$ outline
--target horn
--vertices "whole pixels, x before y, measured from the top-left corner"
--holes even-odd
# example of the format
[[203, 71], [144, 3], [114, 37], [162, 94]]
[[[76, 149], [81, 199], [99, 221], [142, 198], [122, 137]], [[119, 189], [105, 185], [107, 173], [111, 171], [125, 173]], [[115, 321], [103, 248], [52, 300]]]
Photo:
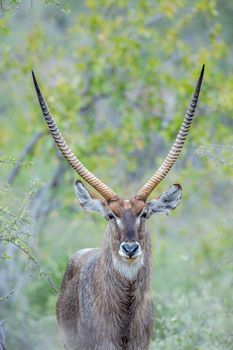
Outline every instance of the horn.
[[181, 151], [186, 139], [191, 125], [193, 120], [195, 111], [197, 104], [202, 82], [204, 73], [205, 65], [203, 65], [200, 74], [195, 90], [188, 108], [182, 124], [178, 134], [174, 143], [165, 159], [160, 167], [154, 174], [138, 192], [136, 198], [141, 200], [146, 201], [148, 197], [158, 184], [162, 181], [176, 161]]
[[45, 100], [42, 94], [39, 86], [36, 79], [34, 72], [32, 70], [32, 75], [34, 84], [38, 99], [43, 115], [48, 126], [50, 132], [56, 144], [61, 152], [64, 156], [67, 161], [82, 178], [105, 198], [107, 202], [118, 199], [119, 198], [114, 191], [113, 191], [106, 185], [88, 170], [82, 163], [73, 153], [65, 141], [56, 124], [54, 119], [50, 113], [49, 109]]

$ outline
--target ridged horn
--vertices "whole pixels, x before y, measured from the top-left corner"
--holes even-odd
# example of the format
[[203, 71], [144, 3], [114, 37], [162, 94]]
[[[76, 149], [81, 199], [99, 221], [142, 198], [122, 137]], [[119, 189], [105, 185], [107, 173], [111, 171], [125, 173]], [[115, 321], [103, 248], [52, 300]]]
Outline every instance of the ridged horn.
[[191, 125], [193, 120], [195, 111], [197, 104], [202, 82], [203, 78], [205, 65], [203, 65], [195, 90], [188, 108], [182, 124], [178, 134], [174, 143], [165, 159], [160, 167], [154, 174], [138, 192], [136, 198], [141, 200], [146, 201], [148, 197], [158, 184], [162, 181], [176, 161], [181, 151], [186, 139]]
[[118, 199], [118, 197], [114, 191], [113, 191], [93, 174], [89, 171], [73, 153], [65, 141], [56, 124], [54, 119], [50, 113], [49, 109], [38, 84], [35, 75], [32, 70], [32, 75], [34, 84], [38, 99], [43, 115], [48, 126], [50, 132], [55, 142], [59, 149], [62, 153], [67, 161], [82, 178], [106, 199], [107, 202]]

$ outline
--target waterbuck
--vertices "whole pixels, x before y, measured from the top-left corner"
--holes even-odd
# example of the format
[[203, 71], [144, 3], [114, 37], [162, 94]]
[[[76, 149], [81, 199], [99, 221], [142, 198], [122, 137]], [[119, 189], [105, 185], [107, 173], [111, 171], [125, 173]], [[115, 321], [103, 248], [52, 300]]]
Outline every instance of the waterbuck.
[[33, 79], [39, 102], [50, 131], [58, 147], [68, 162], [87, 183], [95, 189], [95, 193], [89, 191], [79, 179], [75, 185], [76, 195], [81, 205], [85, 210], [100, 213], [107, 221], [107, 227], [101, 248], [78, 250], [69, 263], [62, 282], [60, 293], [57, 303], [57, 318], [61, 332], [64, 349], [72, 350], [148, 350], [152, 335], [153, 321], [152, 302], [149, 295], [151, 274], [151, 240], [146, 225], [146, 220], [159, 211], [167, 213], [176, 208], [181, 198], [181, 186], [177, 184], [173, 185], [156, 199], [148, 200], [149, 196], [155, 188], [164, 178], [175, 162], [180, 153], [189, 131], [194, 115], [202, 82], [204, 71], [203, 65], [193, 96], [174, 144], [160, 167], [135, 196], [128, 200], [122, 199], [111, 189], [84, 167], [80, 160], [73, 154], [60, 133], [44, 99], [33, 72]]

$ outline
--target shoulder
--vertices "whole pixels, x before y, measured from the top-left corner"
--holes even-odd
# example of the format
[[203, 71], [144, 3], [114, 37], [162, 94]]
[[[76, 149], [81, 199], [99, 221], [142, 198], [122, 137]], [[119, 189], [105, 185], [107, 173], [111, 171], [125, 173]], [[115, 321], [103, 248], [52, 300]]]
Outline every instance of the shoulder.
[[66, 269], [64, 276], [62, 285], [62, 289], [66, 286], [69, 281], [75, 276], [79, 275], [82, 269], [83, 265], [87, 265], [88, 261], [97, 260], [100, 255], [100, 249], [98, 248], [87, 248], [80, 250], [76, 251], [74, 255], [69, 262]]
[[86, 248], [84, 249], [83, 249], [76, 251], [70, 262], [74, 262], [75, 263], [77, 262], [81, 259], [85, 257], [92, 256], [92, 255], [96, 255], [96, 254], [99, 250], [99, 248]]

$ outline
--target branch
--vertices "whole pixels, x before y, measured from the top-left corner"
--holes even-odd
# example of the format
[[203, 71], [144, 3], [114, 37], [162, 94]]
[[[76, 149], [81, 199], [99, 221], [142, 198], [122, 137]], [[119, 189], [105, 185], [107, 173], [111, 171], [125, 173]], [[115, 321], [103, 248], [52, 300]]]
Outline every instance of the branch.
[[0, 350], [6, 350], [5, 343], [5, 335], [2, 321], [0, 321]]
[[82, 113], [87, 113], [90, 109], [91, 108], [92, 108], [94, 104], [102, 99], [108, 98], [111, 95], [107, 94], [102, 93], [104, 94], [100, 94], [98, 95], [92, 96], [91, 101], [84, 106], [79, 109], [79, 112]]
[[20, 155], [16, 165], [13, 169], [9, 175], [7, 180], [8, 184], [12, 184], [20, 169], [21, 165], [27, 156], [29, 154], [32, 152], [38, 141], [44, 134], [44, 132], [36, 132], [33, 136], [32, 138], [22, 151]]
[[165, 17], [164, 14], [158, 14], [156, 15], [150, 19], [146, 22], [146, 27], [151, 27], [157, 24], [158, 21], [164, 17]]
[[[29, 261], [30, 261], [40, 270], [40, 275], [45, 277], [49, 283], [50, 286], [55, 294], [57, 290], [52, 282], [48, 273], [44, 270], [42, 266], [34, 256], [33, 257], [31, 246], [24, 240], [23, 240], [20, 234], [18, 234], [21, 230], [25, 223], [20, 221], [25, 210], [31, 205], [33, 200], [33, 196], [35, 192], [34, 187], [27, 195], [22, 203], [17, 216], [13, 216], [12, 222], [10, 221], [9, 225], [5, 226], [4, 232], [7, 234], [0, 235], [0, 240], [4, 240], [6, 243], [10, 243], [21, 250], [27, 257]], [[17, 230], [17, 232], [13, 231]], [[46, 190], [45, 193], [46, 195]], [[42, 204], [44, 203], [39, 203]]]
[[19, 243], [14, 240], [15, 239], [8, 238], [9, 243], [10, 242], [18, 248], [27, 255], [28, 259], [40, 270], [40, 275], [42, 275], [46, 278], [49, 283], [50, 286], [54, 293], [57, 293], [57, 290], [50, 278], [48, 274], [48, 273], [43, 270], [41, 265], [32, 254]]
[[37, 221], [37, 229], [39, 228], [42, 223], [43, 223], [50, 212], [53, 208], [52, 203], [53, 199], [54, 191], [58, 186], [60, 183], [64, 173], [66, 166], [63, 161], [60, 161], [60, 154], [59, 156], [57, 155], [59, 159], [59, 163], [55, 169], [53, 174], [48, 184], [44, 187], [39, 189], [32, 200], [30, 207], [30, 211], [32, 219]]
[[[15, 293], [15, 289], [11, 290], [7, 295], [1, 296], [0, 297], [0, 302], [1, 302], [5, 301], [9, 298]], [[1, 320], [0, 322], [0, 334], [1, 332]], [[0, 339], [1, 341], [1, 337], [0, 335]], [[0, 349], [1, 350], [1, 346]]]

